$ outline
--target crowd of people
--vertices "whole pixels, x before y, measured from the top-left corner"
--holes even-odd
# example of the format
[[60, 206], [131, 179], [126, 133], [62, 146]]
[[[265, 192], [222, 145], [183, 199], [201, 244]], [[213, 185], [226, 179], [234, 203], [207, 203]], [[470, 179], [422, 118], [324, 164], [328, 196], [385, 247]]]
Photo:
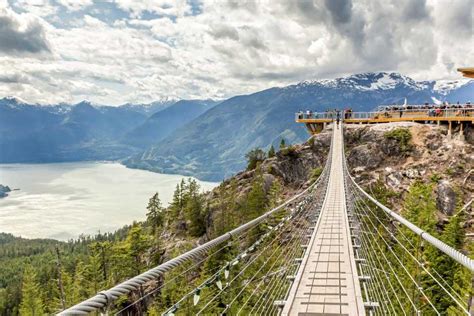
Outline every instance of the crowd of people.
[[459, 101], [455, 104], [451, 104], [447, 102], [444, 102], [440, 104], [434, 104], [426, 103], [422, 105], [399, 105], [383, 106], [379, 107], [377, 112], [382, 112], [384, 116], [389, 117], [393, 117], [393, 112], [398, 113], [398, 117], [403, 117], [404, 113], [425, 112], [427, 116], [432, 117], [440, 117], [445, 115], [446, 111], [450, 111], [451, 115], [459, 116], [474, 115], [474, 108], [470, 101], [460, 105]]
[[331, 110], [328, 109], [324, 112], [315, 112], [308, 110], [304, 112], [300, 111], [297, 113], [298, 119], [312, 118], [314, 119], [323, 118], [336, 119], [340, 119], [342, 114], [340, 113], [344, 113], [344, 117], [345, 119], [350, 118], [352, 113], [352, 109], [348, 108], [342, 111], [337, 109]]
[[[450, 111], [450, 115], [459, 116], [474, 116], [474, 106], [471, 102], [451, 104], [447, 102], [444, 102], [440, 104], [434, 104], [426, 103], [422, 105], [397, 105], [379, 106], [374, 116], [378, 117], [381, 116], [388, 118], [393, 117], [398, 117], [400, 118], [411, 113], [424, 112], [430, 117], [440, 117], [445, 115], [446, 111]], [[308, 110], [304, 112], [300, 111], [297, 113], [298, 119], [303, 119], [307, 118], [316, 119], [335, 119], [337, 120], [342, 118], [342, 116], [346, 119], [351, 119], [353, 116], [353, 111], [350, 107], [343, 110], [333, 109], [335, 110], [327, 110], [324, 112], [315, 112]]]
[[439, 109], [443, 110], [448, 109], [452, 109], [473, 108], [470, 101], [463, 104], [461, 104], [458, 102], [455, 104], [451, 104], [447, 102], [444, 102], [440, 104], [435, 104], [425, 103], [422, 105], [397, 105], [381, 106], [379, 107], [379, 111], [383, 111], [418, 110], [422, 110]]

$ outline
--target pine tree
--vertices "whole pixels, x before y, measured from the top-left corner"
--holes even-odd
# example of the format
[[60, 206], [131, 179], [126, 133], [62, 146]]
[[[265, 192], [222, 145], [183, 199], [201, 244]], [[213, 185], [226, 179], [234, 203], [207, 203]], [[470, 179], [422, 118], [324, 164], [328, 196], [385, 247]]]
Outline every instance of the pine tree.
[[[432, 186], [418, 181], [412, 184], [406, 197], [404, 202], [402, 214], [406, 219], [437, 238], [436, 226], [437, 222], [436, 211], [437, 213], [436, 201], [433, 195], [433, 190]], [[417, 287], [423, 287], [427, 296], [431, 298], [439, 308], [442, 299], [436, 291], [436, 284], [411, 257], [408, 253], [399, 247], [398, 250], [398, 256], [403, 263], [404, 267], [409, 271], [411, 276], [417, 281], [416, 286], [406, 274], [402, 267], [396, 267], [399, 269], [398, 273], [404, 281], [403, 282], [409, 293], [412, 301], [420, 302], [424, 300]], [[440, 256], [437, 249], [423, 242], [421, 238], [406, 227], [400, 227], [397, 233], [397, 239], [402, 242], [411, 254], [427, 267], [438, 270], [437, 265]], [[439, 310], [445, 310], [445, 307]]]
[[179, 219], [181, 219], [183, 215], [184, 205], [184, 197], [186, 189], [186, 187], [184, 179], [182, 179], [179, 185], [178, 183], [173, 194], [173, 198], [170, 207], [171, 214], [174, 220]]
[[269, 199], [268, 197], [269, 202], [269, 206], [270, 208], [274, 208], [280, 204], [279, 201], [280, 203], [281, 186], [278, 180], [274, 180], [270, 189], [269, 194]]
[[141, 226], [136, 225], [131, 228], [125, 241], [125, 245], [130, 262], [131, 267], [134, 271], [135, 275], [140, 274], [144, 267], [143, 256], [150, 245], [148, 238], [143, 232]]
[[162, 206], [160, 198], [158, 193], [155, 193], [152, 198], [150, 198], [147, 208], [148, 211], [146, 215], [147, 215], [147, 221], [151, 226], [152, 230], [152, 234], [155, 235], [157, 228], [162, 226], [163, 225], [164, 217], [164, 209]]
[[22, 293], [22, 299], [19, 311], [21, 316], [37, 316], [45, 314], [45, 307], [42, 300], [42, 294], [39, 286], [36, 279], [36, 274], [34, 270], [31, 265], [27, 265], [24, 270], [23, 276]]
[[252, 187], [247, 197], [246, 210], [247, 219], [250, 220], [255, 218], [265, 212], [267, 205], [267, 199], [263, 184], [263, 177], [260, 171], [255, 177], [252, 184]]
[[101, 267], [100, 262], [101, 262], [100, 255], [98, 254], [94, 254], [89, 257], [89, 263], [86, 270], [88, 273], [88, 279], [90, 282], [90, 289], [93, 293], [98, 292], [100, 288], [102, 288], [103, 285], [105, 281], [103, 278], [103, 275], [101, 271]]
[[271, 158], [275, 156], [275, 150], [273, 144], [272, 144], [269, 150], [267, 155], [269, 159], [270, 158]]
[[266, 154], [263, 150], [259, 148], [256, 148], [251, 150], [246, 154], [247, 164], [247, 170], [252, 170], [256, 168], [260, 162], [261, 162], [266, 158]]
[[77, 303], [87, 298], [91, 294], [96, 292], [89, 292], [90, 286], [89, 281], [87, 278], [87, 267], [81, 260], [76, 264], [74, 276], [72, 290], [72, 297], [71, 299], [73, 304]]
[[99, 259], [100, 269], [101, 274], [102, 272], [102, 280], [107, 280], [108, 276], [108, 272], [110, 264], [109, 262], [110, 260], [110, 253], [112, 246], [110, 242], [108, 241], [101, 241], [99, 242], [95, 242], [90, 245], [90, 249], [93, 254], [97, 254]]
[[286, 147], [286, 143], [284, 139], [285, 138], [282, 138], [280, 144], [280, 150], [285, 148]]
[[202, 197], [200, 194], [200, 187], [196, 180], [188, 179], [187, 190], [185, 196], [185, 216], [186, 220], [190, 223], [189, 228], [189, 233], [193, 236], [197, 237], [202, 235], [205, 231], [204, 214], [204, 207]]
[[[432, 268], [449, 284], [454, 288], [456, 292], [468, 298], [471, 290], [471, 272], [447, 256], [435, 250], [432, 260]], [[440, 235], [440, 239], [455, 249], [462, 249], [464, 245], [465, 232], [461, 225], [465, 219], [464, 213], [458, 213], [455, 215], [450, 217], [449, 222], [444, 228], [444, 232]], [[437, 293], [434, 293], [434, 301], [441, 310], [449, 310], [448, 315], [459, 315], [463, 313], [456, 304], [448, 297], [441, 292]], [[461, 209], [461, 205], [457, 205], [457, 209]]]

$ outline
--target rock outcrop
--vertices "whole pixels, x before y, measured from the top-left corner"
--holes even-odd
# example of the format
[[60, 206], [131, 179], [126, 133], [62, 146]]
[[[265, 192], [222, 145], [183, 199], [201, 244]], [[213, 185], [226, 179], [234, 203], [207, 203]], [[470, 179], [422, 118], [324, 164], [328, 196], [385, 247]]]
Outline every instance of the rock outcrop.
[[456, 194], [453, 188], [448, 180], [443, 180], [438, 183], [436, 188], [437, 200], [437, 208], [445, 214], [448, 215], [453, 215], [456, 205]]

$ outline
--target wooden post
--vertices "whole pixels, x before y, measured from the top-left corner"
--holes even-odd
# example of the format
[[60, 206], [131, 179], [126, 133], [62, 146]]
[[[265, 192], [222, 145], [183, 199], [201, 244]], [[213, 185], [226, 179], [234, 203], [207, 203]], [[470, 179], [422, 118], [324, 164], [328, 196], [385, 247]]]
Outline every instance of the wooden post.
[[460, 129], [459, 140], [460, 140], [464, 141], [465, 139], [463, 126], [463, 122], [461, 120], [460, 125]]
[[448, 121], [448, 133], [447, 135], [448, 139], [451, 139], [452, 135], [452, 122], [450, 121]]

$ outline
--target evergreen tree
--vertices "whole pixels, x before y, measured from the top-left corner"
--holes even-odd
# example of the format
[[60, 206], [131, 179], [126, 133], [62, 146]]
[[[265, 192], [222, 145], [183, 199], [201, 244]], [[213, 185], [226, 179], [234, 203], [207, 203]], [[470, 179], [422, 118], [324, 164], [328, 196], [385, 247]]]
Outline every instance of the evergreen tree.
[[23, 278], [22, 291], [22, 299], [19, 311], [21, 316], [28, 316], [45, 315], [45, 308], [42, 299], [42, 294], [39, 286], [36, 279], [36, 274], [34, 270], [31, 265], [27, 265], [24, 270]]
[[200, 187], [196, 180], [189, 178], [185, 195], [185, 216], [186, 220], [190, 223], [189, 229], [189, 233], [193, 236], [197, 237], [202, 235], [205, 231], [204, 215], [204, 203], [201, 196], [200, 192]]
[[271, 158], [275, 156], [275, 150], [273, 144], [272, 144], [269, 150], [267, 156], [268, 154], [268, 158]]
[[269, 206], [270, 208], [274, 208], [280, 204], [280, 196], [282, 187], [278, 181], [279, 180], [274, 180], [270, 189], [269, 194], [269, 199], [268, 197], [269, 202]]
[[[466, 297], [468, 297], [471, 290], [471, 275], [468, 270], [447, 256], [436, 250], [433, 250], [434, 253], [432, 261], [432, 268], [437, 271], [438, 274], [459, 293]], [[440, 239], [455, 249], [463, 249], [464, 240], [465, 236], [462, 228], [462, 224], [465, 218], [464, 214], [458, 213], [450, 218], [448, 223], [444, 228], [444, 232], [440, 235]], [[441, 310], [449, 310], [449, 315], [459, 315], [463, 313], [456, 304], [447, 296], [440, 292], [435, 292], [434, 300]], [[457, 208], [460, 209], [462, 205], [458, 205]]]
[[[104, 253], [104, 247], [99, 246], [99, 242], [95, 242], [90, 245], [90, 255], [88, 259], [88, 263], [85, 270], [87, 274], [87, 278], [89, 281], [89, 287], [87, 291], [94, 293], [98, 292], [103, 286], [105, 282], [107, 277], [108, 253]], [[114, 262], [112, 266], [115, 266], [115, 262]]]
[[134, 272], [135, 276], [141, 273], [145, 265], [144, 264], [143, 256], [150, 245], [148, 238], [143, 232], [142, 227], [138, 225], [136, 225], [131, 228], [125, 241], [125, 245], [130, 262], [130, 266]]
[[97, 254], [99, 259], [99, 263], [101, 268], [100, 271], [102, 274], [102, 280], [107, 280], [108, 276], [108, 272], [110, 263], [110, 253], [112, 246], [110, 242], [108, 241], [102, 241], [98, 242], [95, 242], [91, 244], [90, 248], [91, 252]]
[[261, 162], [266, 158], [266, 154], [263, 150], [259, 148], [255, 148], [248, 152], [245, 157], [246, 157], [247, 161], [247, 170], [252, 170], [256, 168], [260, 162]]
[[152, 234], [155, 235], [157, 228], [162, 226], [163, 225], [164, 217], [164, 209], [162, 206], [160, 198], [158, 193], [155, 193], [149, 201], [147, 208], [148, 211], [146, 215], [147, 215], [147, 221], [151, 226], [152, 230]]
[[[436, 216], [436, 202], [432, 194], [432, 186], [418, 181], [412, 184], [406, 197], [403, 206], [402, 215], [408, 220], [429, 233], [435, 235], [435, 229], [437, 221]], [[412, 260], [408, 254], [400, 249], [400, 257], [404, 263], [405, 268], [408, 270], [415, 280], [417, 280], [418, 285], [416, 285], [405, 275], [401, 273], [405, 272], [399, 266], [399, 273], [404, 279], [405, 286], [410, 289], [409, 291], [412, 300], [418, 302], [423, 299], [418, 291], [417, 286], [422, 286], [429, 289], [431, 281], [422, 272], [421, 268]], [[408, 250], [421, 262], [426, 263], [431, 261], [432, 253], [432, 249], [428, 247], [422, 247], [423, 243], [420, 237], [407, 228], [401, 226], [399, 233], [398, 240], [403, 240], [403, 234], [407, 237], [410, 242], [405, 244]]]
[[72, 295], [71, 300], [73, 305], [74, 304], [88, 298], [90, 294], [94, 293], [96, 292], [89, 292], [90, 286], [89, 281], [87, 277], [88, 273], [87, 272], [87, 267], [81, 260], [76, 264], [74, 276], [72, 290]]
[[2, 315], [6, 314], [6, 310], [8, 305], [8, 294], [7, 289], [4, 288], [0, 288], [0, 314]]
[[246, 207], [247, 219], [250, 220], [255, 218], [265, 212], [267, 205], [267, 199], [263, 184], [263, 177], [260, 171], [254, 178], [250, 192], [248, 193]]
[[182, 179], [179, 185], [178, 183], [174, 192], [172, 201], [170, 205], [170, 211], [173, 218], [173, 220], [180, 219], [181, 219], [183, 215], [184, 205], [184, 197], [186, 189], [186, 187], [184, 179]]
[[286, 147], [286, 143], [284, 138], [282, 138], [280, 144], [280, 150], [285, 148]]

